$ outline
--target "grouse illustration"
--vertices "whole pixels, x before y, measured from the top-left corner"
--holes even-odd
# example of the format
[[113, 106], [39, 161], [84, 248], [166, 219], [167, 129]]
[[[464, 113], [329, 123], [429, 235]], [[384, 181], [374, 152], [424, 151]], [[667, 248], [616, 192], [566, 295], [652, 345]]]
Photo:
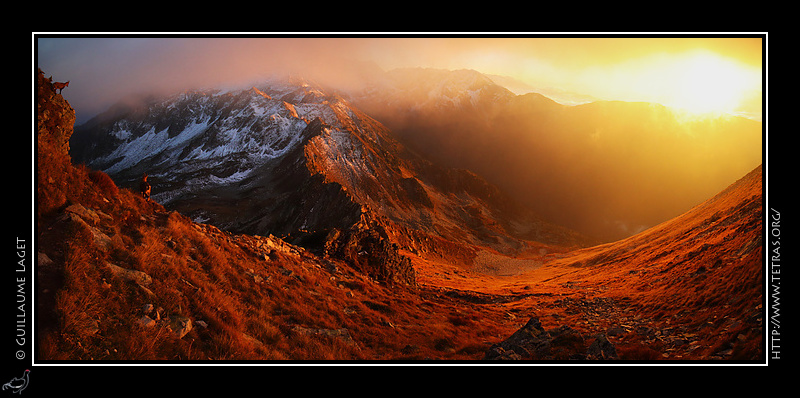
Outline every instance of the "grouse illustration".
[[23, 376], [18, 378], [16, 377], [2, 386], [2, 390], [10, 389], [14, 392], [20, 394], [27, 386], [29, 382], [29, 376], [30, 370], [26, 369], [23, 374]]

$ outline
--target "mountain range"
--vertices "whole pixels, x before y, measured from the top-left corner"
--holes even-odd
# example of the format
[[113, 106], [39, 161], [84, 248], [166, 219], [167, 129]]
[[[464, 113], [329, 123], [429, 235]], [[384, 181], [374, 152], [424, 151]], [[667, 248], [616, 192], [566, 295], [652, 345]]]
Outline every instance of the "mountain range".
[[[37, 359], [44, 360], [367, 360], [490, 359], [544, 361], [614, 360], [657, 361], [665, 359], [755, 361], [764, 360], [764, 256], [762, 168], [758, 164], [677, 216], [622, 239], [600, 244], [571, 229], [545, 220], [543, 213], [478, 172], [452, 166], [415, 146], [402, 135], [425, 131], [438, 141], [454, 130], [393, 130], [391, 118], [377, 115], [391, 103], [398, 115], [437, 116], [433, 121], [496, 122], [501, 114], [554, 123], [579, 108], [566, 108], [540, 95], [513, 96], [484, 76], [470, 71], [441, 75], [415, 90], [428, 96], [416, 101], [391, 79], [356, 92], [338, 93], [307, 81], [279, 79], [244, 88], [198, 90], [122, 104], [74, 129], [75, 112], [40, 71], [37, 77], [36, 250]], [[602, 103], [604, 113], [635, 109], [664, 109], [640, 104]], [[143, 173], [151, 175], [153, 201], [136, 194]], [[573, 155], [589, 156], [578, 130], [572, 131]], [[598, 135], [595, 141], [607, 149], [612, 142]], [[644, 139], [629, 144], [647, 153]], [[496, 141], [509, 138], [497, 130]], [[465, 164], [474, 155], [463, 151]]]
[[468, 169], [442, 167], [406, 148], [386, 127], [351, 104], [345, 97], [302, 79], [281, 78], [248, 88], [189, 91], [164, 99], [153, 99], [128, 109], [114, 108], [77, 128], [71, 140], [72, 158], [109, 174], [123, 186], [135, 187], [142, 175], [148, 173], [155, 201], [196, 219], [238, 233], [302, 237], [310, 240], [367, 219], [381, 224], [395, 243], [414, 252], [448, 251], [455, 247], [483, 247], [510, 253], [527, 250], [531, 242], [569, 246], [585, 245], [590, 240], [571, 230], [543, 221], [538, 215]]
[[623, 238], [683, 213], [759, 165], [762, 160], [762, 123], [742, 117], [727, 116], [695, 117], [657, 104], [636, 102], [582, 100], [576, 105], [563, 105], [536, 91], [518, 95], [495, 83], [492, 78], [472, 70], [448, 71], [425, 69], [402, 69], [388, 72], [354, 96], [353, 103], [388, 127], [400, 141], [427, 158], [444, 166], [470, 169], [549, 221], [602, 241], [612, 241]]
[[[290, 187], [277, 180], [298, 156], [318, 157], [311, 174], [340, 185], [353, 197], [356, 208], [363, 205], [395, 221], [422, 225], [432, 207], [411, 205], [416, 199], [425, 204], [454, 189], [441, 184], [454, 184], [471, 191], [459, 198], [472, 198], [463, 203], [448, 193], [440, 228], [449, 224], [457, 226], [439, 235], [451, 236], [454, 230], [463, 230], [461, 209], [469, 208], [504, 226], [500, 235], [529, 238], [531, 234], [507, 223], [520, 217], [490, 213], [502, 207], [525, 212], [525, 217], [571, 230], [582, 236], [578, 241], [611, 241], [631, 235], [684, 212], [761, 163], [762, 148], [761, 123], [736, 116], [694, 120], [655, 104], [599, 101], [573, 106], [562, 105], [538, 93], [516, 95], [487, 76], [471, 70], [400, 69], [373, 75], [357, 90], [334, 90], [300, 79], [276, 79], [247, 88], [188, 91], [166, 99], [151, 99], [132, 108], [116, 107], [77, 128], [72, 143], [75, 158], [130, 183], [147, 171], [155, 184], [155, 200], [225, 227], [249, 233], [272, 231], [283, 234], [303, 229], [326, 229], [326, 222], [301, 219], [314, 213], [310, 206], [291, 217], [291, 209], [269, 208], [286, 202], [273, 187]], [[505, 196], [503, 205], [483, 206], [472, 199], [487, 203], [478, 190], [495, 190], [494, 197]], [[242, 203], [236, 216], [222, 214], [230, 201]], [[567, 234], [540, 230], [538, 237]], [[321, 126], [306, 128], [317, 119]], [[268, 223], [280, 213], [285, 217]], [[316, 150], [298, 152], [300, 147]]]

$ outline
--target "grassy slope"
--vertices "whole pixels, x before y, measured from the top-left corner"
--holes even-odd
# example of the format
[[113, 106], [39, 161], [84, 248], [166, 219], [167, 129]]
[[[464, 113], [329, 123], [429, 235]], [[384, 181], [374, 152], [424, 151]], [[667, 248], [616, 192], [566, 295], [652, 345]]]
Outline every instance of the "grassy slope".
[[[38, 261], [37, 356], [39, 360], [310, 360], [481, 359], [490, 345], [508, 337], [534, 315], [548, 328], [566, 324], [584, 333], [608, 333], [624, 359], [701, 358], [755, 359], [762, 355], [759, 310], [762, 293], [761, 206], [760, 175], [750, 174], [739, 187], [678, 218], [621, 242], [575, 251], [543, 246], [523, 259], [507, 259], [490, 253], [480, 256], [480, 264], [437, 261], [412, 256], [420, 288], [381, 285], [337, 260], [319, 257], [272, 237], [235, 235], [190, 220], [115, 185], [105, 174], [72, 163], [57, 140], [51, 139], [52, 124], [44, 123], [37, 140], [37, 250], [52, 261]], [[188, 317], [195, 327], [183, 337], [176, 336], [163, 321], [150, 328], [138, 325], [150, 303], [162, 319]], [[43, 107], [67, 115], [72, 109], [44, 83], [39, 84]], [[139, 285], [114, 273], [114, 266], [146, 273], [152, 281]], [[82, 223], [69, 215], [79, 212]]]

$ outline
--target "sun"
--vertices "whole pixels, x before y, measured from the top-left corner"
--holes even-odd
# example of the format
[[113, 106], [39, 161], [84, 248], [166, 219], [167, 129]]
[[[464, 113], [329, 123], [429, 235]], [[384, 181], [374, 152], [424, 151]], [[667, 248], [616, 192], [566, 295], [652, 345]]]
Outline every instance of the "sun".
[[566, 88], [602, 99], [661, 104], [680, 111], [689, 116], [714, 116], [724, 114], [760, 114], [763, 77], [760, 63], [733, 58], [712, 50], [703, 48], [683, 51], [667, 50], [640, 53], [618, 62], [608, 62], [598, 59], [595, 65], [580, 69], [574, 73], [564, 73], [569, 79], [557, 77], [555, 81], [566, 82], [571, 85]]
[[760, 81], [760, 71], [756, 71], [729, 59], [711, 53], [701, 52], [679, 57], [658, 66], [664, 82], [661, 88], [662, 102], [666, 105], [696, 114], [719, 113], [729, 113], [735, 111], [749, 93], [755, 90]]

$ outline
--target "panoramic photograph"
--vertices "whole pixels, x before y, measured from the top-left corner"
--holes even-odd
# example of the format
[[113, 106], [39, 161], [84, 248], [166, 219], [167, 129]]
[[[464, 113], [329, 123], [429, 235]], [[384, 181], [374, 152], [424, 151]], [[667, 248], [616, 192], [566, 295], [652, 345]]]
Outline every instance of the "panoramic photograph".
[[35, 121], [32, 235], [23, 245], [30, 257], [29, 360], [48, 369], [86, 365], [345, 365], [586, 366], [629, 365], [762, 365], [768, 361], [767, 240], [764, 230], [778, 219], [765, 206], [765, 34], [671, 35], [475, 35], [429, 36], [377, 35], [209, 36], [37, 34], [33, 39]]

